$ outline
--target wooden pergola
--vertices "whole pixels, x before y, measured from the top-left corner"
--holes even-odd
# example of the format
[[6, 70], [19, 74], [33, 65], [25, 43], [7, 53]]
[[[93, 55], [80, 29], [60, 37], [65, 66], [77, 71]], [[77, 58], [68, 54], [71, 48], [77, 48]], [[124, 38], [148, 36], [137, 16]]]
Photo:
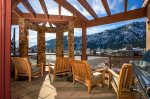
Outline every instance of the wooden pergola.
[[[26, 28], [31, 29], [38, 31], [38, 41], [38, 56], [39, 60], [38, 61], [44, 62], [44, 60], [42, 61], [39, 59], [44, 58], [45, 46], [44, 48], [45, 43], [41, 41], [45, 41], [45, 36], [44, 32], [52, 32], [56, 33], [56, 54], [57, 56], [61, 56], [63, 51], [63, 32], [68, 31], [68, 35], [69, 39], [68, 44], [68, 49], [69, 57], [74, 57], [74, 28], [82, 28], [82, 60], [86, 59], [86, 28], [88, 27], [92, 27], [94, 26], [107, 24], [117, 22], [129, 20], [146, 17], [147, 15], [149, 0], [145, 0], [145, 2], [143, 2], [143, 6], [141, 8], [129, 11], [127, 10], [128, 6], [128, 0], [124, 0], [124, 10], [122, 13], [112, 14], [111, 15], [111, 11], [107, 2], [107, 0], [100, 0], [102, 3], [107, 14], [107, 16], [105, 17], [98, 17], [98, 16], [86, 0], [77, 0], [89, 13], [94, 19], [90, 20], [88, 19], [72, 5], [66, 0], [54, 0], [58, 5], [58, 9], [59, 15], [51, 15], [48, 13], [48, 9], [44, 0], [39, 0], [41, 6], [43, 11], [44, 11], [44, 14], [37, 14], [34, 10], [30, 4], [28, 0], [12, 0], [12, 25], [19, 25], [20, 27], [20, 52], [23, 57], [28, 55], [27, 48], [28, 50], [28, 45], [27, 38], [25, 38], [25, 34], [27, 36], [28, 34], [26, 30]], [[61, 15], [61, 6], [65, 8], [73, 14], [73, 16], [67, 16]], [[24, 7], [28, 10], [29, 13], [25, 13], [20, 10], [17, 6], [19, 3], [22, 3]], [[57, 26], [48, 28], [46, 27], [45, 26], [48, 21], [49, 25], [54, 24]], [[40, 23], [44, 23], [43, 24], [42, 26], [37, 25]], [[29, 20], [27, 21], [25, 23], [25, 20]], [[22, 55], [25, 51], [26, 53]], [[30, 25], [27, 23], [30, 22]], [[21, 22], [18, 20], [22, 20]], [[24, 19], [24, 23], [23, 22]]]
[[[147, 22], [146, 23], [146, 50], [150, 49], [150, 24], [148, 24], [150, 19], [150, 0], [144, 0], [143, 5], [141, 8], [129, 11], [127, 10], [128, 6], [128, 0], [124, 0], [124, 11], [120, 13], [115, 14], [111, 14], [111, 10], [108, 5], [107, 0], [100, 0], [102, 3], [107, 14], [107, 16], [103, 17], [99, 17], [88, 3], [86, 0], [77, 0], [90, 14], [94, 19], [90, 20], [88, 19], [72, 5], [66, 0], [53, 0], [58, 4], [59, 14], [60, 15], [51, 15], [48, 13], [48, 9], [45, 4], [44, 0], [39, 0], [42, 8], [44, 12], [44, 14], [40, 14], [36, 13], [30, 4], [28, 0], [1, 0], [0, 3], [0, 48], [1, 46], [2, 50], [0, 53], [0, 67], [1, 65], [0, 72], [0, 98], [3, 99], [9, 99], [10, 97], [10, 43], [10, 26], [13, 25], [19, 25], [20, 37], [19, 36], [20, 42], [20, 53], [23, 57], [28, 55], [27, 51], [28, 49], [28, 33], [27, 29], [32, 29], [38, 31], [38, 61], [40, 62], [44, 62], [45, 60], [45, 32], [52, 32], [56, 33], [56, 50], [57, 50], [56, 54], [57, 56], [61, 56], [62, 55], [63, 47], [63, 32], [68, 31], [68, 38], [69, 36], [68, 43], [68, 51], [69, 57], [74, 57], [74, 28], [82, 28], [82, 58], [83, 60], [87, 58], [86, 53], [86, 28], [101, 25], [107, 24], [124, 21], [129, 20], [146, 17]], [[69, 11], [74, 15], [72, 16], [67, 16], [61, 15], [61, 6], [68, 10]], [[20, 10], [17, 6], [19, 3], [22, 3], [24, 7], [28, 10], [29, 13], [25, 13]], [[51, 25], [55, 23], [56, 27], [45, 27], [45, 26], [47, 22]], [[43, 23], [43, 25], [41, 26], [37, 24]], [[4, 79], [7, 77], [9, 79]], [[44, 60], [39, 60], [42, 59]]]

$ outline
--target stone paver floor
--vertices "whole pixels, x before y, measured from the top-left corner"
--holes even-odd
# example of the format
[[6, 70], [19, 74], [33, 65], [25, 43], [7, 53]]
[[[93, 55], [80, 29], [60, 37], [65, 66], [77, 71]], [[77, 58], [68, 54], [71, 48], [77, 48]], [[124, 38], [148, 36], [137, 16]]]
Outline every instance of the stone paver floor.
[[116, 99], [116, 95], [113, 90], [114, 89], [109, 89], [107, 86], [103, 87], [101, 87], [101, 85], [94, 86], [92, 89], [91, 95], [87, 93], [87, 88], [85, 85], [78, 83], [77, 82], [74, 86], [72, 82], [70, 82], [66, 81], [66, 76], [62, 77], [57, 77], [55, 82], [54, 80], [53, 82], [53, 75], [48, 76], [48, 72], [45, 72], [44, 76], [42, 77], [38, 77], [32, 78], [32, 82], [30, 83], [29, 84], [28, 80], [24, 81], [15, 81], [13, 77], [11, 80], [11, 99]]

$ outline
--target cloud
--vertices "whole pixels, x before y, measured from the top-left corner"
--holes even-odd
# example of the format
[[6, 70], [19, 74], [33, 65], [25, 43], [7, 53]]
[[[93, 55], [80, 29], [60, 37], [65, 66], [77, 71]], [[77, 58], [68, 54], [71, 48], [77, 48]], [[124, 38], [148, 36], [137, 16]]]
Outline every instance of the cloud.
[[133, 10], [137, 8], [137, 5], [133, 5], [130, 9], [131, 10]]

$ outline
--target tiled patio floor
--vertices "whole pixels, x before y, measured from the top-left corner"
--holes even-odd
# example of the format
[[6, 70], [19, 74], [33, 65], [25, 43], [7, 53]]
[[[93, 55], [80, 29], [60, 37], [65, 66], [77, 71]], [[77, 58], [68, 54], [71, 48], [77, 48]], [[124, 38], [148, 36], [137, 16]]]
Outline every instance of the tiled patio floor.
[[64, 77], [57, 77], [57, 80], [55, 81], [53, 81], [53, 76], [52, 74], [49, 78], [48, 72], [45, 72], [44, 76], [42, 77], [33, 78], [31, 83], [29, 83], [27, 79], [27, 81], [16, 81], [13, 79], [11, 79], [11, 99], [116, 99], [116, 95], [113, 90], [114, 89], [109, 89], [107, 86], [103, 87], [101, 87], [101, 85], [96, 86], [92, 88], [92, 90], [91, 94], [88, 94], [87, 92], [87, 88], [86, 86], [79, 83], [76, 83], [74, 86], [72, 82], [70, 82], [66, 81], [66, 76]]

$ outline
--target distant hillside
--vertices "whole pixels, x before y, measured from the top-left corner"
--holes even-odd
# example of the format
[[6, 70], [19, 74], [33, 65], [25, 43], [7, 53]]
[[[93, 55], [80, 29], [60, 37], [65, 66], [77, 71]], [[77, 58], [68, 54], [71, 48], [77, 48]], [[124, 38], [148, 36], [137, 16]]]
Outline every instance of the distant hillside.
[[[100, 48], [101, 49], [106, 49], [108, 48], [113, 49], [117, 49], [125, 47], [126, 44], [132, 44], [134, 48], [135, 47], [138, 47], [145, 48], [146, 38], [146, 26], [145, 22], [133, 22], [133, 23], [125, 25], [122, 26], [115, 29], [110, 30], [106, 30], [102, 32], [96, 33], [91, 35], [87, 35], [87, 48], [94, 49]], [[56, 44], [56, 40], [54, 39], [50, 39], [52, 40], [46, 41], [46, 49], [55, 49]], [[81, 41], [82, 43], [81, 37], [75, 37], [75, 49], [81, 49]], [[68, 45], [67, 42], [67, 38], [65, 35], [64, 40], [64, 47], [66, 50]], [[34, 46], [31, 48], [35, 48], [38, 46]]]

